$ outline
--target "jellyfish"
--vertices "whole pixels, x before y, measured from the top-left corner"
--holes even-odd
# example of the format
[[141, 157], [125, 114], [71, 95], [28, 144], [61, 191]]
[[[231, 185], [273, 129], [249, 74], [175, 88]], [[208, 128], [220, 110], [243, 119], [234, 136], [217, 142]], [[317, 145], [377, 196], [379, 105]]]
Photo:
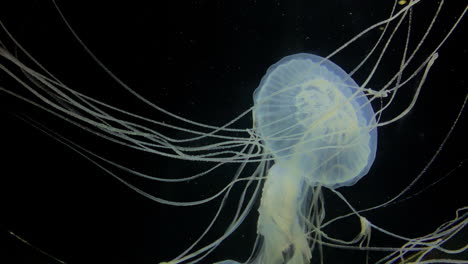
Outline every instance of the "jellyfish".
[[[26, 161], [29, 166], [16, 166], [13, 157], [25, 157], [28, 153], [7, 158], [17, 171], [8, 173], [8, 179], [24, 176], [23, 167], [48, 166], [47, 172], [69, 159], [84, 159], [96, 170], [72, 176], [82, 166], [75, 165], [62, 169], [63, 177], [53, 178], [66, 191], [49, 200], [51, 208], [57, 198], [65, 197], [73, 185], [79, 186], [81, 200], [93, 194], [93, 186], [99, 186], [96, 196], [115, 197], [109, 186], [113, 184], [138, 201], [122, 210], [123, 215], [133, 218], [128, 233], [149, 234], [125, 239], [126, 257], [140, 254], [144, 249], [149, 257], [127, 260], [114, 247], [110, 250], [97, 246], [107, 256], [102, 260], [135, 263], [340, 263], [333, 257], [340, 256], [356, 263], [382, 263], [421, 262], [432, 258], [430, 254], [439, 253], [439, 260], [461, 261], [459, 254], [467, 251], [463, 244], [448, 246], [466, 226], [466, 209], [460, 208], [421, 235], [395, 231], [393, 224], [409, 225], [420, 212], [405, 212], [404, 203], [419, 198], [418, 191], [441, 185], [434, 179], [417, 186], [431, 171], [434, 159], [443, 155], [443, 148], [434, 152], [417, 151], [421, 172], [407, 168], [398, 171], [408, 178], [403, 181], [392, 174], [382, 175], [384, 171], [406, 163], [405, 151], [389, 154], [391, 146], [415, 138], [404, 131], [396, 134], [404, 122], [421, 122], [412, 118], [427, 93], [437, 91], [437, 98], [452, 93], [431, 87], [431, 76], [437, 76], [437, 64], [445, 57], [443, 47], [455, 36], [467, 8], [443, 13], [449, 2], [415, 1], [391, 1], [391, 6], [384, 10], [340, 7], [306, 1], [294, 7], [278, 1], [265, 10], [274, 10], [272, 17], [259, 11], [265, 8], [254, 1], [240, 3], [238, 16], [226, 11], [232, 8], [227, 6], [208, 14], [223, 14], [218, 22], [189, 19], [195, 28], [208, 29], [215, 25], [222, 27], [226, 52], [219, 53], [217, 41], [208, 41], [174, 25], [174, 33], [166, 36], [178, 40], [165, 47], [158, 41], [152, 43], [157, 51], [168, 50], [167, 58], [154, 57], [147, 68], [124, 62], [125, 72], [111, 63], [137, 51], [123, 38], [115, 40], [119, 49], [107, 57], [94, 52], [97, 47], [86, 38], [87, 30], [79, 29], [68, 9], [52, 5], [53, 14], [79, 49], [51, 59], [61, 61], [56, 65], [48, 60], [51, 50], [42, 57], [38, 52], [49, 30], [40, 30], [32, 46], [15, 37], [23, 31], [2, 16], [0, 89], [14, 109], [16, 102], [26, 102], [26, 116], [19, 117], [73, 151], [54, 163]], [[447, 115], [451, 126], [443, 131], [441, 147], [459, 125], [466, 95], [455, 89], [458, 96], [457, 111]], [[352, 22], [341, 30], [341, 23], [330, 33], [335, 43], [312, 44], [328, 37], [317, 25], [327, 24], [328, 18], [344, 16]], [[81, 214], [110, 225], [118, 222], [98, 212], [113, 203], [109, 199], [92, 210], [92, 201]], [[148, 94], [127, 82], [129, 72], [136, 69], [141, 72]], [[36, 246], [56, 259], [74, 260], [36, 239]], [[117, 240], [104, 224], [86, 237], [87, 242], [99, 241], [101, 232]], [[70, 214], [69, 210], [82, 210], [78, 202], [69, 201], [70, 209], [56, 209], [63, 217], [52, 217], [59, 221]], [[203, 5], [194, 1], [192, 8], [171, 13], [193, 17]], [[29, 128], [25, 134], [5, 143], [14, 145], [34, 138]], [[258, 18], [255, 30], [230, 22]], [[29, 183], [50, 178], [52, 173], [40, 173]], [[205, 86], [213, 86], [210, 97], [201, 99]], [[91, 251], [72, 245], [75, 256]], [[136, 204], [144, 204], [145, 215], [137, 215]], [[77, 223], [75, 237], [87, 230]], [[80, 57], [90, 58], [91, 63], [77, 64]], [[64, 35], [57, 34], [57, 46], [61, 48]], [[225, 64], [215, 63], [219, 56], [232, 62]], [[376, 18], [369, 23], [356, 13]], [[110, 31], [125, 27], [117, 23], [109, 26]], [[192, 50], [196, 45], [208, 47], [206, 51]], [[279, 46], [274, 52], [266, 51], [265, 46]], [[271, 31], [279, 34], [263, 39], [264, 34]], [[170, 53], [171, 46], [176, 46], [180, 53]], [[245, 53], [230, 53], [240, 46]], [[221, 116], [222, 111], [231, 111], [229, 117]], [[59, 240], [65, 247], [69, 245], [62, 236]], [[392, 142], [389, 138], [390, 130], [396, 133]], [[86, 216], [73, 223], [87, 222]], [[114, 45], [102, 46], [102, 53]], [[38, 112], [56, 118], [51, 121]], [[53, 140], [43, 148], [52, 149]], [[451, 17], [445, 25], [442, 16]], [[39, 212], [43, 217], [52, 214], [48, 212]], [[108, 34], [107, 30], [98, 30], [99, 34]], [[377, 128], [379, 132], [379, 144], [377, 148]], [[401, 214], [393, 214], [395, 206]], [[107, 185], [98, 185], [101, 178]], [[206, 113], [199, 110], [208, 105]], [[155, 70], [162, 64], [165, 70]], [[38, 200], [48, 192], [43, 190]]]
[[357, 84], [337, 65], [318, 56], [309, 54], [296, 54], [284, 58], [270, 68], [254, 95], [256, 106], [253, 111], [256, 128], [269, 151], [273, 155], [275, 164], [269, 169], [264, 187], [259, 211], [258, 232], [264, 240], [258, 259], [253, 263], [307, 263], [311, 257], [308, 240], [308, 232], [314, 228], [319, 228], [320, 223], [309, 223], [308, 218], [309, 211], [316, 210], [320, 203], [318, 199], [321, 186], [332, 188], [352, 185], [367, 173], [375, 157], [377, 137], [374, 113], [368, 100]]

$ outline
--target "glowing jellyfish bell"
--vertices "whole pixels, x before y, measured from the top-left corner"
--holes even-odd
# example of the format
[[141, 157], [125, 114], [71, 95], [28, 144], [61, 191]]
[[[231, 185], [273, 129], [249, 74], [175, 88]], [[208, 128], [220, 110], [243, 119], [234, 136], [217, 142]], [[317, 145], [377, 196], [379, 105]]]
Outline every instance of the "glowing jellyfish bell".
[[254, 113], [255, 127], [269, 151], [275, 158], [276, 162], [294, 174], [308, 175], [306, 182], [310, 185], [321, 185], [333, 188], [352, 185], [367, 173], [375, 158], [377, 139], [375, 115], [371, 105], [361, 87], [341, 68], [329, 60], [312, 54], [296, 54], [284, 58], [269, 68], [267, 73], [254, 95], [255, 104]]

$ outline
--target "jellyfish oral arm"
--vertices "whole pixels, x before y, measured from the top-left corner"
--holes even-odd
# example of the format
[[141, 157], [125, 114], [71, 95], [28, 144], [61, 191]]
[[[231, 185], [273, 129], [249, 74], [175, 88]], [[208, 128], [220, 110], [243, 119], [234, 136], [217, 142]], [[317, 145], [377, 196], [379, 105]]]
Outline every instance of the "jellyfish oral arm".
[[301, 214], [300, 206], [303, 178], [298, 174], [282, 166], [277, 163], [269, 170], [267, 179], [264, 186], [259, 213], [259, 217], [257, 230], [258, 234], [263, 237], [263, 244], [261, 249], [257, 258], [253, 263], [289, 263], [293, 264], [308, 263], [311, 256], [304, 227], [301, 224]]

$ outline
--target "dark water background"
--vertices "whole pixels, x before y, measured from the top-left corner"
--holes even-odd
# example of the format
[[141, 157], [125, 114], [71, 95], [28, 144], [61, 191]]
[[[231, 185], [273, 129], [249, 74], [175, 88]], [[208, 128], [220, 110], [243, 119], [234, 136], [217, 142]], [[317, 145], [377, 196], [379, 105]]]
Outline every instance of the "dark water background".
[[[368, 26], [386, 17], [391, 9], [391, 1], [358, 1], [284, 1], [177, 1], [149, 4], [81, 1], [72, 3], [58, 1], [62, 11], [82, 39], [110, 70], [146, 98], [170, 111], [193, 120], [214, 125], [222, 125], [253, 105], [252, 94], [269, 66], [286, 55], [303, 52], [325, 56]], [[207, 167], [206, 163], [178, 161], [140, 153], [102, 140], [5, 94], [0, 94], [1, 139], [0, 226], [0, 263], [55, 263], [7, 233], [11, 231], [67, 263], [157, 263], [174, 257], [192, 243], [208, 224], [220, 201], [191, 208], [176, 208], [155, 203], [135, 193], [74, 152], [14, 116], [26, 115], [78, 143], [104, 156], [133, 168], [158, 176], [173, 177], [189, 176]], [[382, 203], [396, 195], [415, 178], [432, 157], [452, 124], [467, 93], [466, 70], [467, 52], [466, 23], [462, 23], [440, 52], [440, 56], [430, 74], [416, 107], [403, 120], [379, 129], [379, 145], [376, 161], [369, 174], [354, 186], [339, 189], [355, 208], [361, 209]], [[176, 125], [182, 125], [144, 105], [121, 88], [92, 61], [66, 28], [50, 1], [14, 1], [0, 4], [0, 19], [24, 47], [66, 84], [83, 93], [125, 109]], [[409, 237], [430, 233], [442, 223], [453, 218], [456, 209], [467, 204], [466, 163], [442, 181], [415, 197], [363, 215], [381, 228]], [[154, 195], [177, 201], [197, 200], [213, 194], [228, 182], [237, 166], [228, 164], [202, 180], [180, 184], [157, 184], [136, 179], [117, 171], [121, 176]], [[406, 197], [418, 192], [444, 176], [468, 157], [466, 117], [462, 116], [456, 130], [437, 159]], [[254, 210], [238, 231], [210, 256], [209, 261], [227, 259], [246, 260], [255, 239], [257, 214]], [[371, 48], [378, 35], [378, 29], [331, 59], [347, 71], [352, 70]], [[422, 52], [426, 56], [466, 6], [466, 1], [447, 1], [434, 32]], [[396, 69], [402, 41], [392, 44], [389, 57], [384, 61], [369, 87], [381, 87]], [[412, 38], [420, 38], [435, 10], [435, 1], [425, 0], [416, 8]], [[326, 249], [325, 263], [363, 263], [363, 254], [357, 251]], [[242, 189], [238, 186], [219, 223], [202, 245], [219, 236], [236, 206], [235, 199]], [[359, 232], [359, 224], [354, 220], [341, 222], [326, 232], [349, 239]], [[388, 120], [407, 106], [417, 84], [410, 84], [383, 118]], [[337, 216], [349, 211], [332, 193], [325, 192], [328, 215]], [[399, 246], [399, 242], [373, 232], [373, 246]], [[0, 85], [15, 91], [21, 87], [1, 73]], [[353, 77], [361, 84], [370, 70], [369, 65]], [[238, 128], [250, 128], [252, 121], [249, 115], [234, 126]], [[179, 137], [186, 135], [163, 129], [168, 136]], [[6, 40], [5, 33], [1, 31], [0, 40]]]

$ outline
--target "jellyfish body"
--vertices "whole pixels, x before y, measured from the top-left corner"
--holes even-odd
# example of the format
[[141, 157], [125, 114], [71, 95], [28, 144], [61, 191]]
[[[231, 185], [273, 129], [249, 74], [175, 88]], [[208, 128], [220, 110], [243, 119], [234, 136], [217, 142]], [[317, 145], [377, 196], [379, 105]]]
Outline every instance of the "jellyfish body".
[[[196, 206], [223, 197], [218, 209], [203, 233], [184, 251], [168, 263], [206, 263], [204, 258], [232, 234], [248, 215], [261, 188], [261, 180], [265, 179], [259, 212], [258, 227], [259, 241], [254, 248], [255, 257], [243, 262], [248, 264], [309, 263], [315, 248], [322, 236], [326, 245], [362, 250], [393, 251], [379, 262], [415, 261], [414, 256], [404, 260], [402, 255], [413, 253], [420, 261], [433, 249], [446, 250], [440, 246], [453, 235], [446, 226], [423, 238], [412, 239], [388, 232], [384, 234], [406, 241], [402, 248], [372, 248], [369, 243], [363, 248], [365, 240], [361, 239], [371, 228], [383, 231], [360, 214], [383, 207], [401, 197], [427, 169], [439, 152], [441, 147], [421, 174], [399, 194], [384, 203], [363, 209], [356, 209], [347, 203], [353, 212], [322, 222], [325, 217], [323, 199], [321, 192], [322, 187], [333, 189], [354, 184], [368, 172], [375, 158], [377, 137], [376, 126], [385, 126], [402, 118], [412, 109], [439, 49], [466, 13], [467, 7], [433, 51], [420, 49], [437, 18], [444, 1], [439, 1], [437, 11], [417, 45], [409, 45], [415, 36], [409, 30], [417, 23], [411, 19], [413, 6], [420, 2], [430, 3], [430, 1], [408, 1], [408, 5], [400, 9], [394, 7], [389, 17], [367, 28], [324, 58], [309, 54], [298, 54], [286, 57], [270, 67], [254, 95], [255, 106], [220, 126], [198, 122], [168, 111], [142, 97], [113, 74], [82, 42], [59, 11], [65, 23], [89, 55], [120, 85], [143, 102], [170, 119], [173, 123], [134, 114], [87, 96], [65, 85], [40, 64], [4, 29], [11, 40], [32, 62], [32, 69], [4, 45], [4, 40], [0, 45], [0, 56], [9, 64], [0, 63], [2, 73], [6, 73], [35, 96], [29, 98], [2, 83], [0, 90], [21, 99], [101, 137], [133, 149], [186, 162], [208, 162], [216, 164], [206, 170], [177, 178], [152, 177], [116, 163], [86, 150], [54, 133], [51, 135], [138, 193], [158, 203], [174, 206]], [[206, 175], [226, 163], [239, 164], [239, 168], [225, 188], [208, 198], [194, 201], [185, 201], [183, 195], [175, 201], [154, 196], [136, 187], [99, 164], [102, 163], [137, 176], [166, 183], [187, 182]], [[369, 53], [352, 72], [358, 71], [368, 58], [377, 54], [378, 58], [360, 88], [342, 69], [327, 60], [377, 27], [382, 33]], [[211, 232], [226, 208], [225, 201], [233, 196], [232, 187], [244, 184], [245, 188], [240, 197], [236, 213], [222, 234], [212, 242], [204, 244], [206, 235]], [[322, 232], [324, 228], [349, 216], [358, 216], [361, 224], [361, 232], [351, 241], [334, 238]], [[397, 92], [418, 75], [422, 76], [408, 107], [389, 120], [383, 120], [380, 115], [397, 100]], [[374, 73], [387, 61], [381, 59], [388, 56], [398, 58], [397, 70], [385, 85], [374, 90], [362, 89], [375, 77]], [[252, 111], [254, 118], [254, 130], [230, 126]], [[363, 91], [373, 95], [370, 101], [390, 94], [388, 101], [383, 101], [376, 117]], [[394, 43], [394, 33], [403, 31], [404, 25], [409, 25], [405, 43]], [[394, 56], [393, 49], [404, 50], [402, 56]], [[233, 260], [224, 260], [217, 264], [239, 264]], [[23, 77], [8, 68], [18, 66]], [[247, 199], [248, 192], [254, 184], [253, 194]], [[179, 133], [164, 133], [167, 128]], [[268, 169], [272, 158], [275, 165]], [[254, 172], [243, 168], [250, 165]], [[304, 43], [305, 50], [312, 47]], [[418, 56], [426, 59], [418, 62]]]
[[252, 263], [291, 264], [308, 263], [311, 257], [309, 242], [309, 231], [313, 228], [307, 219], [312, 206], [317, 206], [317, 199], [312, 199], [312, 187], [323, 186], [330, 188], [353, 185], [368, 172], [375, 158], [377, 139], [374, 112], [362, 89], [338, 66], [326, 59], [312, 54], [297, 54], [284, 58], [269, 68], [254, 96], [255, 103], [254, 116], [256, 129], [261, 136], [269, 153], [274, 157], [275, 163], [270, 169], [263, 189], [257, 233], [263, 237], [263, 243], [258, 254]]

